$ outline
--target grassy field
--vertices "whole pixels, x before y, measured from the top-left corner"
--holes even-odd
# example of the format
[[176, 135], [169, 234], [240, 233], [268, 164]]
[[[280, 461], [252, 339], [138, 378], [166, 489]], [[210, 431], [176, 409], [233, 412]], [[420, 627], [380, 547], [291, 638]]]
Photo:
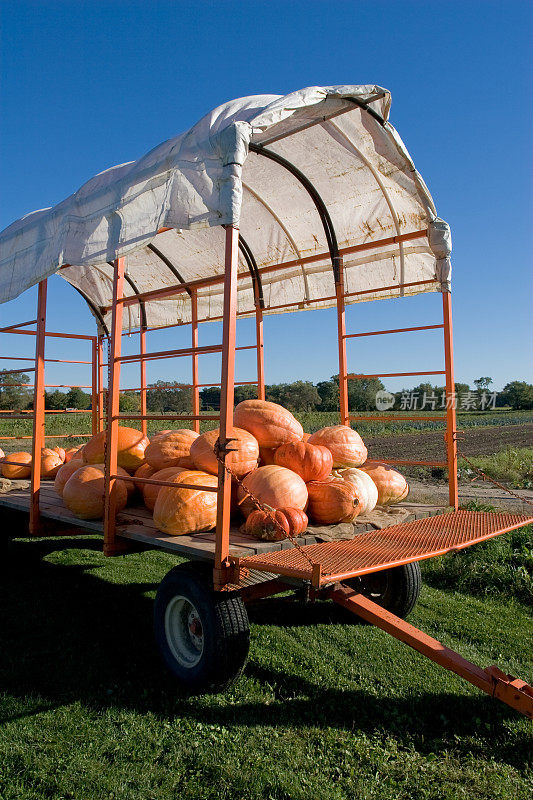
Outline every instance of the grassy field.
[[[104, 560], [98, 539], [83, 537], [71, 539], [17, 540], [11, 544], [9, 567], [4, 563], [0, 594], [0, 800], [103, 800], [212, 800], [349, 800], [527, 799], [533, 790], [531, 724], [507, 707], [492, 700], [375, 628], [349, 623], [331, 603], [305, 604], [285, 599], [262, 600], [250, 608], [252, 639], [250, 658], [242, 678], [228, 694], [194, 698], [183, 697], [161, 669], [151, 636], [151, 601], [157, 584], [176, 560], [160, 551]], [[483, 667], [492, 663], [532, 681], [531, 622], [521, 570], [531, 566], [531, 533], [515, 533], [503, 550], [494, 551], [496, 542], [478, 546], [470, 557], [460, 554], [424, 565], [425, 586], [411, 621]]]
[[[458, 429], [480, 429], [488, 427], [519, 426], [533, 423], [533, 411], [522, 411], [497, 410], [480, 413], [470, 412], [457, 414]], [[379, 421], [380, 413], [373, 414], [365, 412], [365, 416], [376, 416], [376, 422], [366, 421], [352, 423], [363, 436], [389, 436], [397, 434], [419, 434], [444, 430], [442, 422], [431, 422], [431, 414], [428, 414], [428, 422], [399, 421], [386, 423]], [[54, 435], [66, 433], [65, 439], [56, 439], [55, 444], [82, 444], [84, 440], [75, 434], [88, 434], [91, 430], [91, 415], [84, 413], [70, 413], [68, 414], [47, 414], [46, 423], [46, 433]], [[325, 426], [339, 424], [339, 415], [335, 412], [303, 412], [296, 415], [306, 431], [313, 432]], [[28, 419], [3, 419], [0, 414], [0, 436], [31, 437], [32, 425], [30, 414]], [[7, 453], [17, 449], [31, 449], [31, 438], [1, 441], [0, 445]], [[181, 428], [187, 423], [173, 422], [169, 413], [169, 420], [153, 421], [149, 423], [149, 435], [163, 428]], [[207, 421], [201, 424], [202, 431], [217, 427], [216, 421]], [[127, 425], [139, 427], [138, 423], [128, 422]], [[408, 416], [410, 412], [405, 412], [404, 416]]]

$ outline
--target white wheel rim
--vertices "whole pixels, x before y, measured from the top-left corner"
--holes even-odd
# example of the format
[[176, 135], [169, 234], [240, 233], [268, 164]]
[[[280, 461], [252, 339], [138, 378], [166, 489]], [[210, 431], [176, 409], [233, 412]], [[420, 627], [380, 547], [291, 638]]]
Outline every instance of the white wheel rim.
[[186, 597], [177, 595], [168, 603], [165, 613], [165, 634], [170, 651], [178, 663], [189, 670], [198, 664], [202, 656], [204, 648], [204, 640], [203, 629], [200, 617], [196, 608]]

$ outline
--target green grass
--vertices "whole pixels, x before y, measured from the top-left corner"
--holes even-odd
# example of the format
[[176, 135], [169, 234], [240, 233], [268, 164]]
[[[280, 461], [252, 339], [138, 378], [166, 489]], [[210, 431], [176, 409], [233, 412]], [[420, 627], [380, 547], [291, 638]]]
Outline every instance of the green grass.
[[[533, 448], [509, 448], [491, 455], [474, 457], [468, 457], [473, 465], [494, 479], [505, 482], [516, 488], [524, 488], [529, 489], [533, 488]], [[466, 462], [461, 468], [460, 477], [471, 478], [476, 474]]]
[[[176, 559], [157, 551], [104, 560], [97, 537], [13, 541], [0, 583], [0, 800], [103, 800], [260, 800], [457, 800], [519, 800], [531, 797], [531, 726], [526, 720], [375, 628], [342, 622], [344, 616], [330, 603], [305, 604], [281, 599], [264, 600], [250, 608], [252, 639], [250, 658], [242, 678], [228, 694], [194, 698], [183, 697], [162, 670], [151, 639], [151, 601], [158, 583]], [[471, 549], [481, 577], [468, 583], [472, 563], [462, 554], [424, 564], [425, 587], [410, 621], [483, 667], [493, 663], [531, 682], [531, 619], [520, 590], [511, 598], [508, 588], [492, 577], [501, 554], [489, 545]], [[511, 539], [510, 550], [526, 544], [527, 531]], [[454, 558], [460, 565], [449, 570]]]
[[[74, 446], [87, 440], [76, 436], [76, 434], [88, 434], [91, 430], [91, 414], [46, 414], [46, 434], [60, 434], [65, 433], [68, 438], [48, 440], [47, 444], [52, 445], [56, 444]], [[500, 425], [519, 425], [533, 422], [533, 415], [531, 411], [519, 411], [497, 410], [480, 413], [473, 412], [458, 414], [457, 421], [459, 429]], [[431, 422], [431, 414], [428, 414], [428, 422], [420, 422], [398, 421], [386, 423], [375, 421], [353, 423], [362, 435], [383, 436], [404, 433], [416, 434], [432, 430], [443, 430], [443, 422]], [[22, 436], [31, 437], [32, 431], [31, 416], [23, 420], [3, 419], [0, 414], [0, 446], [6, 452], [23, 449], [31, 451], [31, 438], [1, 441], [2, 436]], [[313, 432], [325, 426], [339, 424], [340, 419], [338, 412], [303, 412], [295, 414], [307, 432]], [[169, 413], [169, 420], [149, 421], [149, 435], [164, 428], [179, 428], [187, 424], [179, 421], [173, 422]], [[202, 432], [217, 427], [217, 421], [208, 421], [201, 423]], [[364, 415], [380, 417], [378, 413], [364, 412]], [[128, 421], [129, 426], [140, 427], [139, 423]], [[410, 412], [403, 412], [408, 416]]]

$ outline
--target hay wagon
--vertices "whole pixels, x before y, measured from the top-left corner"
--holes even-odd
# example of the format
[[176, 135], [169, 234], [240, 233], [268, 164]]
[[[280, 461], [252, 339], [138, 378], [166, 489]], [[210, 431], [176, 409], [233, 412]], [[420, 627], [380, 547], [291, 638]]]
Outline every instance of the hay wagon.
[[[9, 532], [20, 536], [20, 514], [25, 515], [31, 535], [91, 532], [102, 534], [104, 554], [115, 557], [139, 548], [158, 548], [190, 559], [171, 570], [157, 592], [154, 615], [156, 638], [167, 665], [182, 684], [195, 691], [223, 689], [241, 673], [250, 643], [245, 603], [302, 586], [310, 599], [331, 599], [525, 714], [533, 715], [533, 689], [493, 666], [482, 670], [403, 620], [416, 603], [420, 587], [420, 561], [464, 548], [533, 521], [526, 515], [460, 510], [458, 497], [451, 299], [450, 233], [397, 132], [388, 121], [390, 94], [378, 86], [311, 87], [285, 96], [256, 96], [232, 101], [212, 111], [186, 133], [160, 145], [140, 159], [102, 172], [57, 206], [25, 216], [0, 234], [0, 301], [5, 303], [38, 284], [38, 305], [35, 319], [0, 328], [8, 347], [5, 356], [34, 377], [31, 486], [0, 495], [4, 525], [18, 525]], [[255, 351], [256, 375], [246, 382], [257, 387], [257, 398], [265, 398], [263, 315], [335, 307], [341, 424], [350, 425], [366, 417], [348, 410], [348, 381], [359, 377], [443, 376], [447, 399], [441, 420], [446, 452], [441, 461], [386, 460], [390, 463], [440, 467], [448, 471], [450, 509], [436, 515], [418, 507], [410, 521], [379, 530], [354, 528], [352, 538], [323, 542], [309, 531], [298, 539], [272, 543], [254, 541], [231, 526], [231, 478], [224, 465], [231, 449], [236, 357], [241, 349]], [[150, 514], [140, 507], [116, 511], [118, 429], [124, 419], [146, 432], [149, 420], [176, 421], [199, 432], [201, 420], [216, 420], [220, 425], [218, 486], [204, 489], [217, 492], [217, 525], [213, 533], [169, 537], [156, 530]], [[70, 337], [89, 349], [85, 363], [90, 370], [92, 434], [106, 429], [105, 474], [105, 514], [102, 522], [77, 520], [62, 504], [40, 473], [40, 449], [53, 438], [45, 429], [46, 343], [51, 337]], [[441, 329], [445, 356], [439, 368], [361, 376], [348, 370], [347, 343], [359, 337], [382, 336]], [[442, 293], [442, 317], [433, 324], [394, 329], [346, 332], [346, 305], [434, 292]], [[168, 416], [147, 413], [147, 364], [165, 359], [185, 359], [191, 364], [192, 413]], [[50, 330], [46, 321], [47, 277], [58, 273], [84, 298], [97, 324], [94, 335], [81, 336]], [[217, 353], [220, 359], [220, 414], [200, 413], [200, 357]], [[140, 413], [120, 413], [121, 371], [127, 363], [139, 365]], [[149, 349], [148, 332], [190, 325], [190, 346], [178, 349]], [[29, 367], [16, 361], [11, 344], [22, 336], [35, 336], [35, 362]], [[251, 317], [255, 322], [255, 342], [236, 346], [237, 321]], [[201, 345], [200, 325], [222, 321], [222, 342]], [[124, 337], [138, 337], [138, 352], [123, 354]]]

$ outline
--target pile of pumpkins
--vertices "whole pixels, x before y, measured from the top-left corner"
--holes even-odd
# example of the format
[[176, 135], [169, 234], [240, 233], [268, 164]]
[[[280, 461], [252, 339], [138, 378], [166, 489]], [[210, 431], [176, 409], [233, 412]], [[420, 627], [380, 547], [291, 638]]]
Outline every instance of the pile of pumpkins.
[[[408, 484], [402, 475], [387, 464], [367, 459], [367, 450], [358, 432], [342, 424], [327, 427], [308, 435], [294, 416], [280, 405], [263, 400], [247, 400], [236, 405], [227, 464], [236, 478], [232, 484], [232, 504], [234, 513], [245, 519], [245, 530], [256, 538], [274, 541], [306, 531], [309, 521], [321, 525], [351, 522], [359, 515], [369, 513], [378, 505], [390, 505], [404, 500], [408, 493]], [[165, 534], [177, 535], [208, 531], [216, 526], [217, 492], [202, 490], [204, 486], [216, 488], [219, 463], [214, 450], [220, 431], [214, 430], [200, 435], [187, 429], [161, 431], [149, 439], [137, 430], [120, 426], [117, 455], [118, 473], [129, 479], [116, 481], [117, 510], [122, 510], [139, 492], [146, 507], [153, 512], [154, 525]], [[54, 477], [54, 486], [67, 508], [81, 519], [101, 519], [104, 509], [104, 454], [106, 431], [94, 435], [81, 449], [64, 452], [59, 448], [43, 451], [43, 477]], [[162, 486], [136, 479], [164, 481], [177, 486]], [[12, 460], [25, 461], [29, 454], [17, 453], [10, 456]], [[269, 511], [258, 509], [254, 499], [259, 500]], [[57, 460], [63, 458], [53, 468], [46, 459]], [[2, 464], [3, 469], [23, 469]], [[24, 477], [19, 474], [3, 474], [7, 477]]]

